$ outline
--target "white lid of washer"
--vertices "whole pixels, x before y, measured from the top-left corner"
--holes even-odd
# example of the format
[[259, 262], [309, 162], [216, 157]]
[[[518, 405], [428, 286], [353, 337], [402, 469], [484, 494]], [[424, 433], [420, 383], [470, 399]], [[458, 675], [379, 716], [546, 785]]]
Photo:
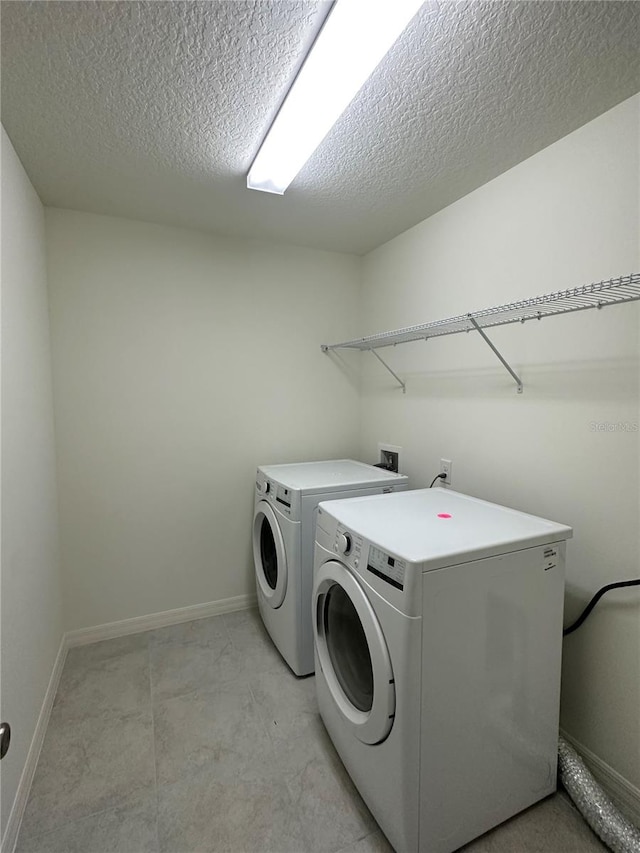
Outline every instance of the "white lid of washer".
[[436, 568], [571, 538], [574, 533], [570, 527], [443, 488], [433, 488], [320, 503], [321, 512], [335, 519], [353, 533], [362, 537], [389, 553], [414, 563], [423, 563], [424, 571]]
[[353, 460], [342, 459], [325, 461], [259, 466], [258, 472], [285, 487], [306, 492], [337, 491], [362, 486], [382, 484], [407, 483], [409, 477]]

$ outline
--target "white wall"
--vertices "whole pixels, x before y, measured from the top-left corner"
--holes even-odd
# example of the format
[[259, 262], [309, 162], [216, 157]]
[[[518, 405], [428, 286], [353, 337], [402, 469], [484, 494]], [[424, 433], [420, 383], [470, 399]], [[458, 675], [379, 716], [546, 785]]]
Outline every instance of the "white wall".
[[1, 604], [1, 718], [12, 725], [11, 747], [0, 765], [2, 829], [3, 837], [62, 635], [62, 614], [60, 590], [49, 323], [47, 300], [43, 208], [6, 134], [2, 128], [2, 547]]
[[[453, 460], [453, 488], [571, 524], [576, 534], [568, 549], [566, 620], [573, 620], [596, 589], [611, 581], [638, 576], [639, 441], [637, 432], [593, 432], [592, 422], [638, 424], [638, 303], [493, 330], [490, 336], [524, 381], [524, 395], [518, 395], [511, 379], [479, 337], [472, 334], [409, 344], [386, 352], [390, 364], [408, 383], [405, 397], [379, 364], [365, 354], [361, 452], [372, 453], [381, 439], [403, 446], [404, 468], [416, 485], [428, 486], [443, 456]], [[640, 96], [636, 96], [365, 257], [363, 277], [363, 335], [419, 323], [640, 270], [638, 161]], [[610, 593], [579, 631], [564, 641], [562, 724], [567, 732], [622, 774], [632, 784], [640, 788], [640, 644], [639, 593], [625, 591]]]
[[219, 238], [196, 232], [50, 208], [46, 214], [51, 307], [62, 548], [67, 629], [79, 628], [255, 592], [250, 537], [256, 465], [357, 455], [359, 442], [359, 407], [357, 377], [347, 377], [319, 348], [324, 341], [354, 336], [360, 283], [359, 260], [353, 256]]

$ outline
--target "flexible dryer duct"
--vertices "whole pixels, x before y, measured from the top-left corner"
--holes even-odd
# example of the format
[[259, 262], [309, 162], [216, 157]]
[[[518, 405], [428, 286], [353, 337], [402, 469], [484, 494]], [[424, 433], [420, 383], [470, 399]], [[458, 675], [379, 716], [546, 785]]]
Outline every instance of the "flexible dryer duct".
[[576, 806], [592, 829], [614, 853], [640, 853], [640, 830], [623, 817], [610, 800], [604, 793], [575, 751], [561, 736], [559, 742], [559, 771], [561, 781]]

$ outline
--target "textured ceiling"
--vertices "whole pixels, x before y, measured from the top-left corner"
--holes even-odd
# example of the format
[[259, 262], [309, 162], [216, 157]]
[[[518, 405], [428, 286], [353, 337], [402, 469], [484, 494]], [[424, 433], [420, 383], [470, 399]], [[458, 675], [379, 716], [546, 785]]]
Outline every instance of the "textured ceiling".
[[2, 121], [44, 204], [198, 228], [230, 235], [271, 239], [361, 254], [398, 234], [640, 90], [640, 2], [428, 2], [282, 197], [248, 191], [244, 177], [290, 82], [332, 4], [281, 0], [190, 2], [2, 2]]

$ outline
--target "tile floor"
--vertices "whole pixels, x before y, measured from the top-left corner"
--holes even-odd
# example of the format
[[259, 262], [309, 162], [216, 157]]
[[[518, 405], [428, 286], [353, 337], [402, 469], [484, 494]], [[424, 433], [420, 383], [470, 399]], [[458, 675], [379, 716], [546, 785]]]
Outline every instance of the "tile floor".
[[[282, 661], [262, 627], [257, 611], [243, 611], [72, 649], [68, 655], [18, 841], [17, 853], [215, 853], [392, 853], [389, 846], [350, 781], [324, 731], [316, 709], [313, 677], [297, 680]], [[585, 853], [605, 850], [563, 794], [557, 794], [464, 848], [465, 853]]]

